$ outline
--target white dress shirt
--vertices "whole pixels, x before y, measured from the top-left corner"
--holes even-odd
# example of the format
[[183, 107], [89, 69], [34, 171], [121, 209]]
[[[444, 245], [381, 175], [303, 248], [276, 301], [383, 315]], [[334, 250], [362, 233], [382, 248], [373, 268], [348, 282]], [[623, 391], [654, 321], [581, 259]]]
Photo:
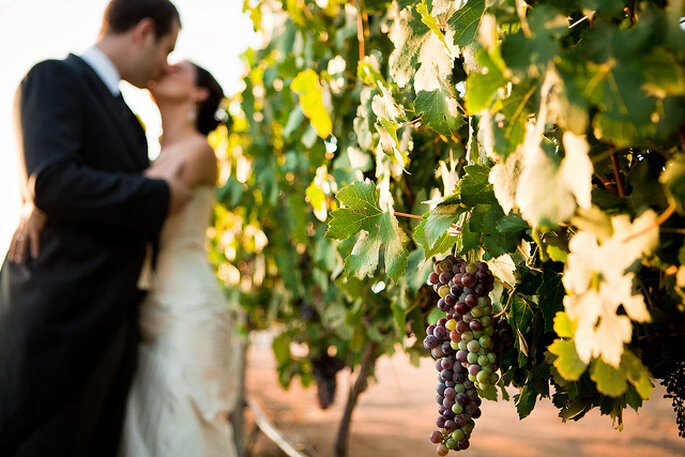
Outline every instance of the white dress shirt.
[[116, 67], [105, 53], [95, 46], [92, 46], [81, 55], [81, 57], [96, 73], [110, 91], [115, 98], [120, 94], [119, 84], [121, 77]]

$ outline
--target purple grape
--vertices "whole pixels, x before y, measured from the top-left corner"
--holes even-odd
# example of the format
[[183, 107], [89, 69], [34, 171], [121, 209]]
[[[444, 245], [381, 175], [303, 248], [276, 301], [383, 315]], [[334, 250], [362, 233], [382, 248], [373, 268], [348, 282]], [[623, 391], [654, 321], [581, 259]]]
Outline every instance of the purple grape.
[[464, 426], [467, 422], [467, 421], [466, 417], [462, 414], [457, 414], [459, 415], [455, 415], [454, 420], [455, 424], [459, 427], [460, 427]]
[[455, 305], [455, 309], [459, 314], [463, 315], [467, 313], [470, 309], [470, 307], [463, 302], [459, 302]]
[[439, 276], [437, 273], [433, 272], [431, 272], [428, 278], [428, 284], [431, 285], [435, 285], [439, 283]]
[[434, 330], [436, 326], [434, 325], [429, 325], [426, 330], [427, 335], [433, 335]]
[[446, 338], [447, 336], [447, 331], [445, 327], [443, 326], [436, 326], [435, 330], [434, 328], [433, 334], [437, 339], [441, 340]]
[[480, 320], [476, 319], [473, 319], [469, 324], [470, 329], [473, 331], [480, 331], [482, 328], [482, 324]]
[[441, 415], [441, 416], [438, 417], [436, 421], [436, 424], [438, 428], [444, 428], [444, 426], [446, 421], [445, 417]]
[[471, 415], [475, 414], [473, 413], [478, 410], [478, 406], [473, 402], [471, 402], [464, 406], [464, 410], [467, 414]]
[[456, 354], [456, 359], [461, 363], [466, 363], [468, 352], [466, 351], [459, 350]]
[[457, 303], [457, 298], [455, 295], [449, 294], [444, 297], [444, 301], [449, 305], [452, 307]]
[[475, 376], [479, 373], [480, 369], [480, 366], [476, 364], [471, 364], [468, 369], [469, 369], [469, 374]]
[[470, 444], [469, 440], [467, 439], [463, 440], [458, 442], [458, 447], [460, 450], [464, 450], [469, 448]]
[[[472, 413], [471, 413], [473, 418], [476, 419], [477, 419], [482, 416], [482, 412], [480, 408], [476, 408], [476, 410]], [[471, 404], [473, 404], [472, 402]]]
[[444, 398], [447, 398], [451, 400], [454, 400], [457, 394], [455, 390], [456, 389], [449, 387], [451, 388], [446, 388], [444, 392]]
[[452, 378], [453, 374], [451, 370], [442, 370], [440, 374], [441, 379], [444, 381], [450, 380]]
[[436, 389], [438, 395], [443, 396], [444, 396], [444, 392], [446, 388], [445, 384], [443, 383], [439, 383]]
[[442, 284], [446, 284], [452, 279], [452, 275], [449, 273], [444, 272], [439, 275], [439, 282]]
[[478, 303], [478, 299], [476, 295], [474, 294], [468, 294], [465, 298], [465, 302], [468, 307], [471, 308], [475, 307]]
[[464, 287], [468, 287], [471, 288], [475, 286], [476, 282], [476, 277], [474, 274], [470, 273], [464, 273], [461, 277], [461, 283]]
[[470, 402], [471, 401], [469, 397], [466, 393], [460, 393], [456, 395], [455, 400], [458, 403], [462, 406], [464, 406]]
[[451, 433], [455, 431], [457, 427], [456, 423], [452, 420], [447, 420], [445, 423], [444, 429], [449, 433]]
[[464, 382], [465, 378], [465, 373], [463, 372], [456, 373], [456, 371], [453, 375], [453, 378], [452, 378], [455, 383], [461, 384]]
[[437, 444], [441, 443], [442, 439], [442, 434], [441, 432], [436, 430], [436, 431], [431, 432], [430, 437], [431, 438], [429, 438], [432, 443]]
[[454, 366], [454, 359], [446, 357], [446, 358], [441, 359], [441, 365], [442, 369], [451, 370]]

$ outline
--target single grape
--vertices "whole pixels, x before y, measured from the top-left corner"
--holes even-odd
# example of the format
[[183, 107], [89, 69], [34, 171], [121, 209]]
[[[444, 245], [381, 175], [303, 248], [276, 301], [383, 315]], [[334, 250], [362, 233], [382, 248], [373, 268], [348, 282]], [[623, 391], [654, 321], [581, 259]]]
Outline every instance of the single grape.
[[430, 441], [435, 444], [441, 443], [442, 439], [443, 436], [441, 432], [436, 430], [436, 431], [431, 432], [430, 437]]
[[444, 297], [445, 302], [451, 307], [453, 307], [457, 302], [457, 296], [452, 294], [450, 290], [450, 293]]
[[472, 294], [468, 294], [465, 298], [465, 303], [471, 308], [475, 307], [478, 303], [478, 298], [476, 295]]
[[470, 331], [466, 331], [461, 334], [461, 341], [464, 341], [468, 343], [475, 339], [472, 332]]
[[452, 420], [447, 420], [445, 423], [444, 429], [449, 433], [451, 433], [457, 429], [457, 427], [456, 423]]
[[450, 437], [445, 441], [445, 445], [448, 449], [453, 450], [458, 450], [458, 441], [457, 441]]
[[[481, 330], [483, 326], [481, 320], [477, 319], [473, 319], [469, 324], [470, 329], [476, 331], [477, 331]], [[474, 308], [474, 310], [476, 309], [478, 308]]]
[[469, 324], [465, 323], [467, 322], [459, 321], [456, 326], [456, 331], [461, 334], [462, 333], [463, 333], [469, 329]]
[[455, 330], [454, 330], [450, 332], [449, 337], [451, 341], [456, 342], [458, 343], [460, 340], [460, 334]]
[[434, 325], [429, 325], [426, 331], [427, 335], [433, 335], [434, 330], [436, 326]]
[[432, 271], [428, 278], [428, 284], [430, 285], [434, 285], [439, 283], [439, 274]]
[[[446, 455], [449, 453], [449, 449], [443, 444], [440, 444], [437, 448], [437, 455], [440, 457], [448, 456]], [[461, 446], [461, 444], [458, 445]]]
[[462, 301], [460, 301], [455, 305], [455, 309], [459, 314], [464, 315], [469, 312], [470, 309], [466, 303]]
[[462, 414], [456, 414], [454, 420], [455, 424], [459, 427], [462, 427], [466, 425], [467, 424], [467, 420], [465, 416]]
[[[459, 449], [462, 450], [468, 449], [470, 445], [470, 443], [468, 439], [466, 439], [464, 440], [459, 442], [458, 445]], [[445, 455], [444, 453], [443, 455]]]
[[447, 398], [451, 400], [454, 400], [457, 394], [457, 393], [454, 388], [450, 387], [444, 390], [444, 398]]
[[451, 438], [457, 441], [461, 441], [465, 438], [465, 434], [461, 428], [460, 428], [451, 433]]
[[468, 352], [467, 344], [468, 342], [461, 340], [460, 340], [458, 344], [458, 350], [466, 351]]
[[445, 326], [447, 319], [445, 318], [441, 318], [437, 321], [436, 325], [439, 326]]
[[452, 279], [452, 275], [450, 273], [444, 272], [439, 275], [439, 282], [442, 284], [446, 284]]
[[467, 351], [459, 350], [456, 355], [456, 359], [461, 363], [465, 363], [467, 362], [467, 358], [469, 354]]
[[433, 335], [438, 339], [443, 339], [447, 337], [447, 331], [445, 327], [443, 326], [436, 326], [436, 327], [433, 332]]
[[456, 403], [458, 403], [463, 406], [467, 404], [471, 401], [467, 393], [466, 392], [464, 393], [458, 393], [455, 398]]
[[439, 296], [443, 298], [450, 293], [450, 289], [448, 286], [444, 285], [439, 288], [438, 292]]
[[468, 364], [476, 364], [478, 360], [479, 355], [477, 353], [469, 352], [468, 352], [467, 356], [467, 360]]
[[479, 318], [483, 316], [483, 312], [481, 308], [477, 306], [473, 308], [472, 308], [470, 312], [473, 317], [475, 318]]
[[452, 411], [455, 415], [455, 417], [463, 412], [463, 406], [455, 402], [455, 403], [452, 408]]
[[457, 321], [453, 319], [450, 319], [446, 324], [446, 329], [451, 331], [456, 329], [457, 325]]
[[444, 396], [444, 390], [446, 389], [446, 385], [443, 383], [439, 383], [436, 389], [438, 395], [443, 396]]
[[475, 274], [478, 270], [478, 268], [476, 264], [474, 263], [470, 263], [468, 264], [467, 264], [465, 269], [467, 273]]
[[[471, 352], [478, 352], [481, 347], [480, 342], [479, 344], [478, 340], [472, 339], [473, 340], [469, 341], [467, 346], [470, 353]], [[466, 334], [462, 334], [462, 339], [463, 337]]]
[[466, 405], [465, 405], [464, 409], [467, 414], [472, 415], [478, 408], [478, 406], [474, 403], [476, 402], [471, 402]]
[[464, 287], [473, 288], [476, 284], [477, 281], [475, 275], [467, 272], [461, 276], [461, 282], [463, 286]]
[[469, 366], [469, 374], [473, 376], [477, 376], [479, 374], [480, 370], [480, 366], [476, 364], [472, 364], [470, 365]]

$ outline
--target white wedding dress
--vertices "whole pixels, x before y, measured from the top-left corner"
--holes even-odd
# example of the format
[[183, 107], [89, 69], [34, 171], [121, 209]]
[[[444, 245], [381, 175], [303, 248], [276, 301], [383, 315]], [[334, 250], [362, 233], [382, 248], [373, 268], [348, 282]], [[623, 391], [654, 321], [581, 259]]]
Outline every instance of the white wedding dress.
[[227, 303], [208, 260], [205, 245], [206, 230], [210, 219], [213, 201], [213, 187], [203, 186], [195, 189], [191, 200], [183, 210], [167, 220], [162, 231], [153, 285], [141, 307], [140, 319], [142, 339], [139, 349], [138, 367], [129, 396], [120, 457], [236, 457], [237, 453], [228, 416], [237, 404], [240, 361], [234, 335], [234, 327]]

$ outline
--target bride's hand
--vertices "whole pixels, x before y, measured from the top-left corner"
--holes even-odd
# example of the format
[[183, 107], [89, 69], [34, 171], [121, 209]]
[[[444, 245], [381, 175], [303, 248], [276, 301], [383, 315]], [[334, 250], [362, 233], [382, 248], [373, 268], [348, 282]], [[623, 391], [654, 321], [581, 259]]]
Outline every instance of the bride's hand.
[[12, 237], [8, 254], [8, 260], [14, 263], [20, 264], [25, 261], [26, 253], [28, 249], [32, 258], [37, 258], [40, 251], [40, 235], [47, 221], [47, 216], [40, 210], [31, 203], [25, 203], [22, 209], [22, 213], [19, 224]]

